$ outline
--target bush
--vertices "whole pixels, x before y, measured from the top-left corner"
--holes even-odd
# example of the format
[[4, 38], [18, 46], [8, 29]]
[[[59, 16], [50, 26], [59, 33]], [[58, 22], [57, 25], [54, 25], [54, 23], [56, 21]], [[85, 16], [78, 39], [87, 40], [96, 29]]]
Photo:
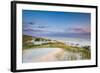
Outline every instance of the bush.
[[85, 50], [90, 50], [90, 46], [83, 46], [82, 48], [87, 49]]

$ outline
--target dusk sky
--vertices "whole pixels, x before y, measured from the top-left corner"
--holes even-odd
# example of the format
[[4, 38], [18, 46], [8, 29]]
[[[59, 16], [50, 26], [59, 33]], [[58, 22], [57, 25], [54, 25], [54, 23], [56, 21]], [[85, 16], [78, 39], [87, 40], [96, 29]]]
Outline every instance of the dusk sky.
[[90, 24], [91, 20], [90, 22], [91, 15], [88, 13], [84, 13], [68, 12], [59, 12], [47, 11], [43, 11], [27, 10], [23, 10], [22, 14], [23, 16], [22, 15], [23, 25], [23, 34], [27, 35], [40, 36], [62, 36], [60, 35], [65, 36], [69, 36], [67, 35], [73, 36], [80, 35], [85, 37], [86, 38], [85, 36], [89, 35], [90, 36], [90, 29], [91, 25], [90, 27], [91, 22]]

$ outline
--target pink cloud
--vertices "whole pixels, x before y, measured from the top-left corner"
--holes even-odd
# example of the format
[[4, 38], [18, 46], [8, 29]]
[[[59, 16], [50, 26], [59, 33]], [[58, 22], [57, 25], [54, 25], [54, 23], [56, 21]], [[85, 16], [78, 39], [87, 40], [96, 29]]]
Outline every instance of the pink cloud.
[[87, 28], [83, 27], [79, 28], [81, 27], [77, 27], [69, 29], [72, 31], [70, 32], [82, 33], [90, 33], [91, 31], [91, 30], [88, 26]]

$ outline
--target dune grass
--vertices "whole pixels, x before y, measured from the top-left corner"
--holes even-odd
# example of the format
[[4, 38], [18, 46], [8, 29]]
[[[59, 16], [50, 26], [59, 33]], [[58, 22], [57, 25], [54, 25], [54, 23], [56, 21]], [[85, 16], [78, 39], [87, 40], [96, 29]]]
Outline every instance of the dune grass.
[[[61, 48], [65, 50], [66, 51], [72, 52], [75, 53], [81, 53], [82, 59], [90, 59], [91, 57], [91, 50], [87, 48], [90, 48], [86, 46], [84, 47], [71, 46], [64, 44], [66, 43], [56, 41], [52, 42], [51, 41], [50, 39], [39, 38], [28, 36], [23, 36], [23, 49], [27, 49], [34, 48], [32, 49], [41, 48]], [[48, 41], [50, 42], [39, 44], [37, 45], [32, 42], [28, 42], [26, 41], [30, 41], [34, 39], [36, 41]]]

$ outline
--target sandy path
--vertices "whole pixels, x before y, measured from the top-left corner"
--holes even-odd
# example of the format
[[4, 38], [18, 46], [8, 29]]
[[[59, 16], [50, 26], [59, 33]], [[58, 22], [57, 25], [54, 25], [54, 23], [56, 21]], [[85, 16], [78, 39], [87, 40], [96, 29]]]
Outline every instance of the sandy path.
[[45, 61], [43, 62], [48, 61], [57, 61], [57, 59], [58, 61], [57, 56], [59, 56], [64, 53], [64, 50], [60, 48], [40, 48], [36, 49], [33, 49], [23, 50], [23, 62], [40, 62]]
[[41, 61], [39, 62], [46, 61], [58, 61], [58, 60], [57, 56], [61, 56], [59, 57], [63, 56], [64, 50], [60, 48], [53, 48], [56, 49], [55, 51], [51, 52], [44, 56], [42, 56], [36, 59], [36, 61]]

